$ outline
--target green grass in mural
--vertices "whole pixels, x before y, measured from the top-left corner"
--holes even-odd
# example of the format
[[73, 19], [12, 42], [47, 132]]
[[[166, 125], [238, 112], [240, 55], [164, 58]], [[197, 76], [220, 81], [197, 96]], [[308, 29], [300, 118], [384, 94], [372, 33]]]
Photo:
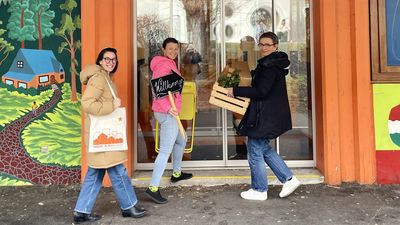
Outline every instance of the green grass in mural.
[[30, 182], [18, 179], [5, 174], [0, 174], [0, 186], [18, 186], [29, 185], [33, 185]]
[[0, 110], [0, 130], [2, 130], [4, 126], [20, 117], [30, 111], [32, 107], [32, 103], [35, 101], [39, 108], [44, 102], [49, 100], [53, 92], [50, 90], [42, 92], [40, 95], [34, 96], [27, 95], [19, 93], [16, 91], [10, 92], [4, 88], [0, 88], [1, 105]]
[[46, 164], [59, 165], [68, 167], [81, 166], [81, 106], [79, 101], [75, 103], [70, 101], [71, 90], [69, 85], [65, 84], [62, 88], [63, 95], [63, 99], [53, 111], [45, 114], [45, 119], [33, 121], [22, 133], [23, 143], [29, 155], [42, 163]]

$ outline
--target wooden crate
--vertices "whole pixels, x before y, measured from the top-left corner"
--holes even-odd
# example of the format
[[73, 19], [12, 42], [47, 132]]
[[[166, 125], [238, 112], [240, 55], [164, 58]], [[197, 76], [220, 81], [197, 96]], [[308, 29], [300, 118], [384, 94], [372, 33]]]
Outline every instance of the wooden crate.
[[220, 87], [216, 82], [213, 87], [209, 101], [209, 103], [217, 106], [240, 114], [243, 115], [246, 111], [249, 104], [250, 100], [249, 98], [237, 97], [233, 98], [227, 96], [227, 89]]

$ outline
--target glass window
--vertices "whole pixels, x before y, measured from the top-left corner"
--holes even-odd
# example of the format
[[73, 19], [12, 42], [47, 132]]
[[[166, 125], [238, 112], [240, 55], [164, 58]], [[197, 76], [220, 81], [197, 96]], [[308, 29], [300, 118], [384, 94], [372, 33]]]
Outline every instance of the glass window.
[[[312, 112], [311, 105], [310, 36], [309, 29], [310, 25], [309, 0], [204, 0], [192, 1], [170, 0], [136, 0], [136, 59], [137, 63], [135, 84], [137, 96], [137, 149], [138, 168], [147, 163], [153, 163], [157, 155], [156, 148], [157, 127], [151, 107], [152, 97], [150, 82], [152, 75], [150, 64], [152, 57], [161, 54], [162, 42], [167, 37], [175, 37], [180, 43], [179, 56], [176, 62], [186, 82], [196, 84], [196, 121], [182, 121], [189, 137], [184, 161], [193, 167], [222, 166], [248, 166], [246, 152], [246, 137], [237, 136], [234, 128], [240, 121], [242, 116], [209, 103], [213, 86], [226, 66], [232, 67], [240, 70], [240, 85], [250, 85], [251, 79], [250, 71], [256, 67], [259, 56], [257, 45], [259, 35], [267, 31], [274, 31], [280, 38], [279, 50], [286, 52], [289, 56], [291, 63], [290, 72], [286, 78], [293, 123], [293, 129], [276, 140], [272, 140], [272, 145], [285, 160], [313, 160]], [[192, 137], [194, 141], [193, 149], [189, 150]]]
[[[208, 101], [212, 87], [215, 82], [218, 65], [218, 56], [217, 41], [212, 33], [216, 23], [219, 19], [217, 15], [217, 5], [219, 1], [204, 0], [194, 1], [160, 0], [137, 1], [136, 13], [137, 33], [137, 80], [138, 106], [137, 157], [138, 163], [152, 163], [157, 155], [156, 151], [155, 140], [159, 134], [156, 131], [156, 122], [151, 107], [152, 95], [149, 83], [153, 74], [150, 68], [151, 59], [156, 55], [161, 55], [162, 42], [167, 37], [175, 37], [180, 43], [180, 52], [177, 60], [177, 64], [186, 83], [195, 84], [196, 102], [196, 117], [194, 127], [193, 120], [182, 121], [189, 139], [183, 161], [210, 160], [223, 160], [222, 141], [222, 130], [221, 109], [209, 104]], [[191, 141], [194, 137], [193, 149], [191, 149]], [[191, 135], [194, 128], [194, 136]]]
[[22, 82], [18, 82], [18, 87], [21, 87], [26, 89], [27, 87], [27, 83]]
[[391, 0], [370, 0], [371, 38], [371, 53], [372, 75], [372, 80], [375, 82], [387, 82], [400, 81], [400, 18], [400, 8], [399, 1]]
[[24, 63], [22, 62], [24, 61], [17, 61], [17, 68], [23, 68]]
[[40, 76], [39, 79], [39, 83], [47, 83], [49, 80], [49, 76], [47, 75], [43, 76]]
[[14, 81], [12, 80], [6, 79], [5, 82], [7, 85], [14, 85]]
[[[250, 71], [255, 68], [259, 57], [257, 45], [259, 36], [263, 33], [269, 31], [275, 32], [279, 38], [279, 50], [287, 53], [291, 62], [289, 73], [286, 78], [289, 101], [292, 115], [293, 129], [281, 136], [276, 140], [272, 140], [272, 143], [282, 157], [286, 160], [313, 160], [313, 154], [311, 91], [310, 51], [309, 32], [310, 17], [309, 12], [309, 1], [288, 0], [270, 1], [249, 0], [245, 1], [227, 0], [225, 5], [230, 7], [229, 15], [225, 17], [225, 24], [234, 27], [233, 35], [225, 34], [225, 46], [226, 66], [240, 71], [241, 80], [239, 85], [244, 86], [251, 86], [251, 78]], [[228, 145], [228, 151], [229, 159], [241, 160], [247, 158], [246, 138], [236, 135], [235, 128], [243, 117], [239, 114], [227, 111]]]

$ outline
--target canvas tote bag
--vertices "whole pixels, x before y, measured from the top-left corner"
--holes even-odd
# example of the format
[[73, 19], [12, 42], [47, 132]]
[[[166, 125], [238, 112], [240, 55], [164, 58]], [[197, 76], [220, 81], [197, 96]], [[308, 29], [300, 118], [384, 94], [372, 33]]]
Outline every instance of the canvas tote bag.
[[[90, 125], [89, 140], [89, 152], [99, 152], [116, 151], [127, 150], [128, 148], [127, 144], [126, 125], [126, 111], [124, 107], [119, 107], [109, 114], [101, 116], [97, 116], [89, 114], [90, 119], [91, 123]], [[114, 99], [117, 98], [115, 93], [107, 79], [105, 79], [112, 93]]]

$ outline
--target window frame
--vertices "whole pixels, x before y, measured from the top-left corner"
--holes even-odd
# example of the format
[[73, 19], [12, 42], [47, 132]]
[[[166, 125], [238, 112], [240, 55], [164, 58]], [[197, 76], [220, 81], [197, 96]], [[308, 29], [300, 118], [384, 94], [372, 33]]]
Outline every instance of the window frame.
[[22, 60], [18, 60], [17, 63], [17, 68], [23, 68], [24, 66], [24, 61]]
[[10, 85], [14, 85], [14, 80], [9, 79], [5, 79], [5, 84]]
[[[50, 75], [43, 75], [39, 76], [38, 80], [39, 78], [39, 82], [40, 84], [44, 83], [48, 83], [50, 79], [49, 76]], [[43, 78], [47, 78], [47, 80], [46, 81], [42, 81]]]
[[21, 88], [28, 89], [28, 84], [25, 82], [18, 81], [18, 88], [23, 87]]
[[370, 20], [371, 50], [371, 61], [372, 83], [378, 83], [387, 82], [400, 83], [400, 66], [391, 66], [387, 64], [387, 58], [386, 23], [386, 0], [370, 0]]

